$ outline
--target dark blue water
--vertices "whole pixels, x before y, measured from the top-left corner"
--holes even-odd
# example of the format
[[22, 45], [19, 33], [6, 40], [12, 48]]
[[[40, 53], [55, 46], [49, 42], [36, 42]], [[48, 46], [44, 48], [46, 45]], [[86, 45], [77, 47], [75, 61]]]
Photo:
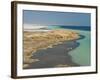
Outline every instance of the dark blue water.
[[59, 26], [62, 28], [72, 29], [77, 30], [83, 30], [90, 31], [91, 27], [90, 29], [90, 26]]
[[91, 27], [89, 26], [59, 26], [55, 25], [57, 26], [48, 26], [48, 29], [68, 29], [81, 30], [90, 31], [91, 29]]

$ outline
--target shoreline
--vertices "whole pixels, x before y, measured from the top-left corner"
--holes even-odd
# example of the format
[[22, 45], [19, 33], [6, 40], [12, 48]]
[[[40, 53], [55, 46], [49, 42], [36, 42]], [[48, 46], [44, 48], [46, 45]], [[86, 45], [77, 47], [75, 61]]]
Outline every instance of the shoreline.
[[54, 47], [52, 46], [61, 44], [66, 41], [76, 40], [80, 38], [79, 34], [73, 31], [67, 30], [51, 30], [53, 31], [41, 32], [32, 32], [24, 31], [24, 60], [23, 64], [24, 62], [24, 67], [27, 67], [28, 65], [29, 64], [38, 61], [36, 62], [40, 61], [37, 59], [33, 59], [31, 58], [33, 53], [35, 53], [39, 50], [44, 50], [50, 48], [54, 49], [52, 48]]
[[36, 52], [32, 54], [32, 59], [38, 59], [38, 61], [35, 61], [31, 63], [26, 67], [23, 68], [26, 69], [32, 69], [47, 68], [53, 68], [58, 67], [56, 68], [63, 67], [71, 67], [75, 66], [73, 67], [77, 66], [81, 66], [73, 61], [72, 62], [72, 58], [70, 54], [68, 53], [73, 50], [79, 46], [79, 42], [78, 44], [75, 40], [71, 41], [66, 41], [61, 44], [55, 45], [54, 44], [53, 48], [48, 48], [43, 50], [39, 50]]

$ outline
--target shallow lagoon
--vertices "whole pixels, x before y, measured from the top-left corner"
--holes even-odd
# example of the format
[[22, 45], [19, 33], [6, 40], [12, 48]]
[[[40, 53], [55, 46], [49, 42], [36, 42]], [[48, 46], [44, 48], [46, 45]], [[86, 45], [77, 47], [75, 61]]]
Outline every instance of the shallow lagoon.
[[69, 53], [72, 57], [73, 61], [81, 65], [85, 66], [89, 66], [90, 64], [90, 59], [91, 53], [90, 55], [91, 51], [90, 53], [91, 50], [90, 49], [91, 45], [90, 47], [91, 43], [90, 42], [91, 38], [90, 35], [90, 31], [87, 31], [83, 30], [85, 31], [79, 30], [74, 30], [80, 33], [79, 34], [84, 36], [84, 38], [76, 41], [80, 43], [80, 47], [79, 45], [75, 50], [70, 51]]

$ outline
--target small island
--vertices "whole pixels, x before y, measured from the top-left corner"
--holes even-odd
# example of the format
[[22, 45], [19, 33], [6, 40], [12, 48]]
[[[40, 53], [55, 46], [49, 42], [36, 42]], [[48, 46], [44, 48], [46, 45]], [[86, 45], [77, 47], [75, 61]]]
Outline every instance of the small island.
[[66, 30], [60, 29], [61, 30], [56, 30], [42, 31], [34, 31], [36, 30], [32, 31], [24, 31], [24, 67], [23, 65], [24, 68], [28, 66], [30, 62], [31, 63], [32, 63], [40, 60], [36, 59], [33, 59], [31, 58], [33, 54], [35, 54], [36, 51], [45, 49], [49, 48], [53, 48], [54, 45], [62, 44], [63, 42], [72, 40], [76, 40], [80, 38], [79, 34], [76, 32], [70, 30]]

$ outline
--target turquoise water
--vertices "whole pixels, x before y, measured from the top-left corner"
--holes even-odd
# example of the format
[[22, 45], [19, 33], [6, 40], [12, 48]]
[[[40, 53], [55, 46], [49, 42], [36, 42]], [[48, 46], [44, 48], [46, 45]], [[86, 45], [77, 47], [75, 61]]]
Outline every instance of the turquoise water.
[[78, 40], [76, 41], [80, 43], [80, 46], [73, 50], [68, 53], [72, 56], [73, 61], [81, 65], [85, 66], [89, 66], [90, 64], [90, 54], [91, 56], [90, 52], [91, 54], [90, 49], [91, 45], [90, 47], [91, 43], [90, 45], [90, 38], [91, 40], [90, 35], [90, 31], [74, 30], [75, 31], [76, 31], [81, 35], [85, 36], [85, 38]]
[[[79, 30], [73, 29], [69, 29], [65, 28], [68, 30], [72, 30], [78, 32], [79, 34], [84, 36], [84, 38], [76, 41], [79, 42], [80, 45], [75, 49], [69, 52], [69, 56], [70, 54], [72, 56], [72, 60], [76, 63], [83, 66], [88, 66], [92, 63], [90, 63], [90, 56], [91, 56], [90, 52], [91, 54], [90, 49], [91, 45], [90, 42], [91, 38], [90, 35], [91, 37], [90, 32], [89, 30]], [[53, 26], [55, 27], [49, 27], [49, 29], [62, 29], [58, 26]], [[64, 27], [63, 29], [65, 29]]]

